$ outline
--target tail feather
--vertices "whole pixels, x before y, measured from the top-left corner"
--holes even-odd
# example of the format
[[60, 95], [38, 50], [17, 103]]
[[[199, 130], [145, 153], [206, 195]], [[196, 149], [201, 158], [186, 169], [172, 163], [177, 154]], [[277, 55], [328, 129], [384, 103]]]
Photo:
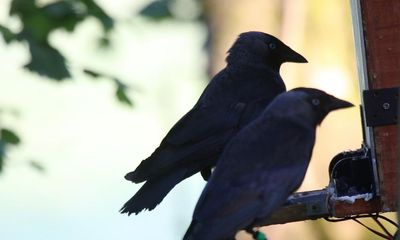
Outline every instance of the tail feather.
[[125, 177], [126, 180], [131, 181], [135, 183], [139, 183], [143, 182], [147, 180], [149, 176], [149, 173], [153, 166], [153, 162], [152, 160], [154, 153], [152, 155], [146, 159], [142, 160], [138, 167], [133, 171], [126, 174]]
[[165, 145], [162, 149], [160, 145], [148, 158], [141, 161], [141, 162], [134, 171], [130, 172], [125, 175], [125, 179], [132, 182], [137, 183], [143, 182], [153, 178], [157, 178], [159, 174], [170, 171], [174, 171], [173, 169], [176, 167], [177, 163], [183, 159], [188, 158], [193, 154], [192, 148], [181, 148], [177, 149], [166, 146]]
[[155, 208], [165, 197], [172, 189], [173, 187], [181, 181], [186, 178], [186, 169], [182, 168], [183, 169], [176, 169], [173, 171], [163, 175], [161, 175], [156, 178], [147, 181], [131, 199], [126, 202], [119, 212], [126, 213], [129, 215], [133, 213], [137, 214], [143, 210], [151, 210]]
[[234, 131], [225, 131], [211, 138], [205, 139], [199, 142], [183, 146], [177, 146], [167, 145], [167, 143], [163, 143], [146, 159], [142, 160], [138, 167], [133, 171], [126, 174], [125, 179], [136, 183], [143, 182], [152, 179], [165, 172], [172, 171], [181, 164], [185, 164], [189, 168], [191, 164], [194, 169], [193, 170], [199, 171], [205, 167], [210, 166], [214, 166], [216, 161], [220, 154], [221, 150]]

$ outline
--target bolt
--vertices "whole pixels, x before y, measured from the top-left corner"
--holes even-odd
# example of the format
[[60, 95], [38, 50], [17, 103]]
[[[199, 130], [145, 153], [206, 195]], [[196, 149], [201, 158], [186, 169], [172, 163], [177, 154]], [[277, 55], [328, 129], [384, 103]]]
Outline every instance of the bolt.
[[390, 108], [390, 104], [386, 102], [384, 103], [383, 103], [382, 107], [384, 108], [382, 109], [388, 110]]

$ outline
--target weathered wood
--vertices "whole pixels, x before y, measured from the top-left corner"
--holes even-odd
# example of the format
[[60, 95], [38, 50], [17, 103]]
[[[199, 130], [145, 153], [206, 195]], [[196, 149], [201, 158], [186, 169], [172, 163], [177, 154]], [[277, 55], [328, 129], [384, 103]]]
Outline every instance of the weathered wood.
[[356, 200], [354, 203], [338, 202], [332, 202], [331, 211], [331, 216], [333, 216], [339, 218], [346, 217], [363, 214], [368, 213], [372, 213], [381, 212], [382, 209], [381, 204], [381, 199], [378, 197], [367, 201], [360, 199]]
[[[361, 12], [363, 23], [364, 36], [366, 52], [367, 74], [370, 89], [376, 89], [394, 87], [400, 87], [400, 0], [360, 0]], [[381, 126], [373, 128], [376, 158], [378, 162], [378, 167], [380, 182], [380, 190], [383, 206], [383, 211], [396, 211], [396, 205], [397, 154], [398, 144], [397, 142], [398, 136], [396, 124], [388, 126]]]

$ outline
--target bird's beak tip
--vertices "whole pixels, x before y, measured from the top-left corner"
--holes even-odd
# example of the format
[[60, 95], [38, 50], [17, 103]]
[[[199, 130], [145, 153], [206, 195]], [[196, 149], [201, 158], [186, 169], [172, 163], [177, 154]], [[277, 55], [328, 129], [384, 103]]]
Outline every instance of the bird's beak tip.
[[292, 50], [293, 51], [291, 55], [287, 60], [287, 62], [304, 63], [308, 63], [308, 60], [300, 54]]
[[353, 103], [347, 102], [347, 105], [344, 106], [344, 108], [347, 108], [355, 106]]
[[331, 107], [332, 109], [333, 110], [347, 108], [352, 107], [355, 105], [347, 101], [339, 99], [335, 99], [335, 100]]
[[298, 57], [296, 59], [297, 61], [295, 62], [302, 63], [308, 63], [308, 60], [304, 57], [302, 55], [298, 54]]

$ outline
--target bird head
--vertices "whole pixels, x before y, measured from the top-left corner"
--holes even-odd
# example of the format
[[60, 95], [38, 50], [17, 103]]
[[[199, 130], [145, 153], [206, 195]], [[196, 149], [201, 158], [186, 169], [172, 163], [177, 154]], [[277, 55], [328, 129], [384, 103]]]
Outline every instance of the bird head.
[[332, 111], [340, 109], [354, 106], [353, 104], [344, 100], [335, 97], [321, 90], [312, 88], [296, 88], [290, 91], [296, 92], [302, 94], [302, 100], [304, 104], [308, 106], [309, 115], [313, 118], [314, 122], [316, 125], [320, 124], [327, 115]]
[[264, 112], [264, 114], [272, 111], [274, 116], [278, 118], [294, 119], [300, 123], [306, 124], [310, 124], [314, 127], [320, 124], [327, 115], [332, 111], [353, 106], [350, 102], [345, 101], [335, 97], [321, 90], [310, 88], [306, 88], [302, 87], [293, 89], [287, 92], [282, 93], [275, 98], [268, 106]]
[[240, 34], [238, 38], [228, 52], [229, 53], [227, 60], [228, 64], [240, 63], [243, 64], [263, 64], [268, 66], [277, 71], [279, 71], [281, 64], [287, 62], [291, 62], [306, 63], [307, 61], [304, 57], [273, 36], [262, 32], [251, 31]]

